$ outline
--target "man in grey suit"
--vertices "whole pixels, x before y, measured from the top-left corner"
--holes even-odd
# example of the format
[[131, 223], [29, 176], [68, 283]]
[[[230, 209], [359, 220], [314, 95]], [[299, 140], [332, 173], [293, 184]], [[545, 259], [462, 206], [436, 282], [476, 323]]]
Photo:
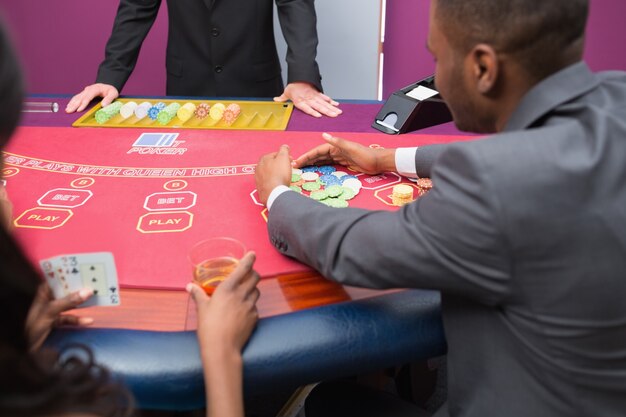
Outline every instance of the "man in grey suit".
[[[316, 14], [313, 0], [167, 0], [169, 25], [166, 62], [167, 76], [167, 94], [177, 96], [248, 97], [275, 97], [276, 101], [292, 100], [294, 105], [306, 113], [316, 117], [324, 115], [335, 117], [342, 112], [336, 107], [338, 103], [322, 93], [321, 78], [316, 60], [317, 46]], [[156, 19], [162, 0], [120, 0], [113, 30], [106, 47], [106, 56], [99, 68], [96, 83], [89, 86], [70, 100], [66, 112], [83, 111], [94, 97], [103, 97], [102, 106], [107, 105], [116, 98], [134, 69], [142, 43]], [[287, 43], [288, 85], [284, 89], [274, 35], [273, 14], [275, 2], [283, 34]]]
[[428, 147], [372, 150], [356, 143], [326, 136], [326, 143], [294, 160], [297, 167], [313, 163], [339, 163], [370, 173], [395, 170], [405, 175], [431, 176], [435, 188], [425, 196], [395, 212], [330, 208], [287, 189], [291, 173], [289, 150], [286, 146], [260, 160], [256, 175], [259, 197], [268, 205], [270, 241], [283, 253], [314, 267], [327, 278], [346, 284], [377, 288], [413, 287], [441, 290], [442, 312], [448, 347], [448, 404], [437, 415], [483, 417], [626, 416], [626, 73], [593, 73], [581, 62], [588, 0], [432, 0], [428, 46], [437, 61], [436, 82], [460, 129], [497, 134], [480, 140]]

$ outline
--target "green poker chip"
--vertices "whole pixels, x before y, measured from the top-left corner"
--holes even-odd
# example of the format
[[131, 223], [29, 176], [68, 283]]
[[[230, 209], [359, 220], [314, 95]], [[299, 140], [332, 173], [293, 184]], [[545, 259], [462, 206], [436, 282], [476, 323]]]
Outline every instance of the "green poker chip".
[[301, 179], [301, 175], [297, 174], [292, 174], [291, 181], [292, 183], [299, 182]]
[[317, 201], [321, 201], [327, 199], [329, 196], [327, 192], [323, 190], [318, 190], [320, 191], [315, 191], [311, 192], [310, 197], [311, 198]]
[[330, 186], [325, 188], [325, 189], [329, 196], [334, 198], [340, 196], [343, 192], [343, 190], [341, 186], [337, 185], [332, 185]]
[[336, 198], [343, 200], [349, 200], [353, 199], [356, 195], [356, 192], [352, 189], [348, 187], [341, 187], [342, 189], [342, 194], [341, 194]]
[[327, 203], [330, 207], [337, 208], [345, 208], [349, 206], [348, 202], [345, 200], [340, 199], [336, 198], [329, 198]]
[[302, 188], [298, 186], [297, 186], [294, 185], [289, 187], [290, 189], [301, 194], [302, 192]]
[[306, 182], [306, 183], [302, 185], [302, 188], [307, 191], [313, 192], [314, 191], [320, 190], [321, 186], [321, 184], [320, 183], [316, 181], [317, 182]]

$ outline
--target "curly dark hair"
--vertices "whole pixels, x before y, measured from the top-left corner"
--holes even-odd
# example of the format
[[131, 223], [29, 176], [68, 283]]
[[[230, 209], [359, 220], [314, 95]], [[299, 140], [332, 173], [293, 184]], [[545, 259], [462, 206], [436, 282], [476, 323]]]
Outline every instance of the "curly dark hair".
[[[85, 346], [70, 346], [61, 353], [46, 349], [31, 353], [26, 333], [26, 318], [42, 280], [7, 230], [0, 226], [0, 416], [6, 417], [61, 415], [71, 413], [85, 413], [105, 417], [123, 417], [132, 415], [133, 401], [129, 392], [118, 382], [113, 379], [108, 370], [95, 363], [91, 350]], [[24, 93], [20, 69], [6, 32], [0, 21], [0, 150], [6, 144], [18, 123]]]
[[69, 347], [60, 353], [47, 349], [32, 353], [19, 351], [2, 346], [0, 353], [0, 366], [3, 371], [0, 377], [0, 416], [23, 417], [38, 417], [76, 413], [107, 417], [128, 417], [133, 415], [134, 404], [132, 396], [123, 386], [112, 378], [108, 370], [94, 362], [93, 356], [89, 347], [76, 345]]

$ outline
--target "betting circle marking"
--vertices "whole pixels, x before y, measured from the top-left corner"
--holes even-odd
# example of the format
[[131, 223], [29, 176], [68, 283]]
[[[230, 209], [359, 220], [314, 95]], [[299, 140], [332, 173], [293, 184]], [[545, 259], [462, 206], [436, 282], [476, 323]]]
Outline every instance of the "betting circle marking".
[[2, 170], [2, 177], [6, 178], [14, 176], [18, 174], [20, 170], [17, 168], [11, 167], [7, 167]]
[[165, 190], [171, 191], [176, 191], [185, 189], [188, 185], [187, 181], [178, 179], [174, 180], [168, 181], [163, 186]]
[[94, 179], [90, 177], [83, 177], [73, 180], [70, 184], [70, 186], [74, 188], [85, 188], [89, 187], [95, 183], [95, 179]]

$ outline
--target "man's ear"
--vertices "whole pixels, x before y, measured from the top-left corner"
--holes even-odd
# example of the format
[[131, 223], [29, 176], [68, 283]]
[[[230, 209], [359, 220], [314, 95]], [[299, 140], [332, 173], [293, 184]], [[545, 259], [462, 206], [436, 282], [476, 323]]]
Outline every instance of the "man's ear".
[[471, 50], [469, 57], [471, 68], [471, 73], [478, 93], [485, 95], [489, 94], [495, 87], [500, 72], [499, 63], [496, 52], [490, 45], [484, 44], [478, 44]]

